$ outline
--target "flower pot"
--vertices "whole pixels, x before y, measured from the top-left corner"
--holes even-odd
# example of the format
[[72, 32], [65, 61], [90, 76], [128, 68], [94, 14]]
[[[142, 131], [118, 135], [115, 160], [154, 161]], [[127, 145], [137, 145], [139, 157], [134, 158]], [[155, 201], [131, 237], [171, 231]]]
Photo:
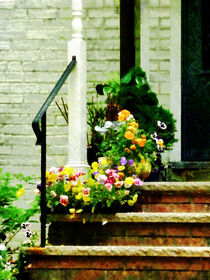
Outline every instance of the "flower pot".
[[152, 167], [151, 163], [147, 160], [142, 160], [139, 162], [134, 162], [134, 165], [136, 173], [137, 176], [143, 179], [145, 179], [150, 175], [152, 168]]

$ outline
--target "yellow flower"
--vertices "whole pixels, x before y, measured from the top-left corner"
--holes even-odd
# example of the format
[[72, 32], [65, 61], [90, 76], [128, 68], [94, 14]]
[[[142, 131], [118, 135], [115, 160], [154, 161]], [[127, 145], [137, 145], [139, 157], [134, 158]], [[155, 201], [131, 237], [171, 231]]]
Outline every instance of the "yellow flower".
[[136, 132], [136, 128], [132, 127], [133, 126], [129, 126], [128, 125], [127, 130], [134, 133]]
[[69, 211], [72, 215], [73, 214], [76, 212], [75, 208], [70, 208]]
[[73, 187], [72, 190], [73, 193], [77, 193], [78, 191], [77, 187]]
[[88, 178], [87, 183], [87, 185], [92, 186], [94, 186], [96, 182], [95, 181], [94, 179], [90, 178]]
[[64, 167], [62, 171], [61, 170], [60, 175], [67, 175], [72, 176], [75, 171], [74, 170], [72, 167]]
[[76, 195], [76, 199], [79, 200], [83, 197], [83, 196], [82, 192], [80, 192]]
[[55, 183], [58, 177], [58, 175], [54, 173], [49, 173], [48, 180], [48, 182], [52, 182], [53, 183], [54, 181]]
[[96, 161], [91, 164], [92, 169], [97, 170], [99, 166], [98, 161], [97, 163]]
[[123, 171], [125, 168], [125, 166], [118, 166], [118, 170], [121, 171]]
[[106, 158], [101, 158], [100, 162], [102, 166], [104, 166], [108, 163], [107, 162]]
[[64, 184], [64, 188], [65, 192], [68, 192], [69, 191], [71, 187], [70, 183], [66, 183], [68, 184]]
[[134, 179], [131, 177], [127, 177], [125, 180], [125, 184], [128, 186], [130, 186], [134, 183]]
[[83, 201], [86, 203], [90, 201], [90, 197], [88, 196], [84, 196], [83, 194]]
[[24, 195], [24, 188], [23, 187], [21, 188], [16, 192], [16, 196], [19, 198]]

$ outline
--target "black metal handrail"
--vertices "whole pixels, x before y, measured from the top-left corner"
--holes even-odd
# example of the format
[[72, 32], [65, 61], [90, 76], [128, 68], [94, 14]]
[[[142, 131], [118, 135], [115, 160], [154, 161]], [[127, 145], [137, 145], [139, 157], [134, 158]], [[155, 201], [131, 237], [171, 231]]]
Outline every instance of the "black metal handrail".
[[[41, 145], [41, 199], [40, 203], [41, 215], [41, 247], [45, 247], [46, 241], [46, 112], [48, 108], [63, 85], [76, 64], [76, 56], [73, 56], [71, 61], [63, 73], [53, 89], [44, 103], [34, 119], [32, 123], [32, 127], [37, 138], [36, 145]], [[40, 130], [40, 126], [41, 124], [41, 128]]]

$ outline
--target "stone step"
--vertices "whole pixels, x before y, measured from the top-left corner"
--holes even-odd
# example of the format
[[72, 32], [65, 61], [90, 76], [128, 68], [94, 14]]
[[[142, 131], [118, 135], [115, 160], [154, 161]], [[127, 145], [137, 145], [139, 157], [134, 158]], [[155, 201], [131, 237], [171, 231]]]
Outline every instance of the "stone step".
[[[25, 268], [25, 279], [29, 280], [46, 279], [56, 280], [63, 279], [82, 279], [95, 280], [99, 279], [103, 280], [110, 279], [160, 279], [207, 279], [210, 268], [209, 255], [210, 257], [210, 248], [206, 247], [170, 247], [162, 246], [158, 247], [146, 246], [48, 246], [44, 248], [25, 248], [26, 261], [29, 263]], [[170, 278], [166, 278], [170, 275]]]
[[134, 211], [139, 212], [181, 212], [185, 213], [190, 212], [209, 212], [210, 208], [210, 182], [158, 182], [154, 183], [145, 183], [141, 188], [142, 192], [138, 202], [134, 207]]
[[162, 246], [208, 246], [210, 242], [210, 213], [118, 213], [113, 215], [97, 214], [81, 214], [74, 217], [70, 215], [48, 215], [48, 222], [51, 222], [48, 233], [48, 242], [53, 245], [129, 245]]

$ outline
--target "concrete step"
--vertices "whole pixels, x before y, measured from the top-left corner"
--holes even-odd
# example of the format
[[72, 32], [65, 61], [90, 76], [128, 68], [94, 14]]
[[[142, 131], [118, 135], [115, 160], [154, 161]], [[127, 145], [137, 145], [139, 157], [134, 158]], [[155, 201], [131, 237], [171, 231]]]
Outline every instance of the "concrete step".
[[129, 245], [162, 246], [208, 246], [210, 242], [210, 213], [118, 213], [113, 215], [99, 214], [81, 214], [74, 217], [70, 215], [64, 215], [60, 214], [54, 215], [48, 215], [48, 222], [51, 222], [48, 233], [48, 242], [52, 245]]
[[[160, 279], [207, 279], [210, 268], [209, 255], [210, 257], [210, 248], [206, 247], [170, 247], [162, 246], [158, 247], [148, 246], [48, 246], [44, 248], [26, 248], [25, 251], [27, 264], [25, 275], [25, 279], [29, 280], [46, 279], [78, 279], [99, 280], [114, 279]], [[181, 277], [175, 278], [179, 275]]]

